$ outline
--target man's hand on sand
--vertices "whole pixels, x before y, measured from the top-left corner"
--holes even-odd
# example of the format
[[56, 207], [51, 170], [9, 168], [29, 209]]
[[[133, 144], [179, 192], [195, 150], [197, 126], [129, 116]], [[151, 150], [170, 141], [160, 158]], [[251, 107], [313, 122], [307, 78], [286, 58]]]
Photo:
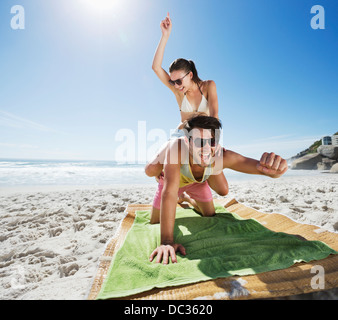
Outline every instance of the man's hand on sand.
[[273, 178], [278, 178], [284, 174], [287, 170], [288, 168], [287, 161], [274, 153], [267, 153], [265, 152], [262, 156], [259, 163], [257, 165], [257, 170], [261, 172], [265, 175], [269, 176]]
[[165, 265], [169, 263], [169, 256], [171, 257], [172, 263], [177, 263], [176, 253], [178, 250], [181, 254], [186, 255], [186, 252], [184, 247], [180, 244], [165, 245], [163, 244], [154, 250], [150, 256], [150, 257], [149, 261], [152, 262], [155, 256], [157, 256], [156, 261], [156, 263], [161, 263], [161, 262], [163, 258], [163, 264], [165, 264]]

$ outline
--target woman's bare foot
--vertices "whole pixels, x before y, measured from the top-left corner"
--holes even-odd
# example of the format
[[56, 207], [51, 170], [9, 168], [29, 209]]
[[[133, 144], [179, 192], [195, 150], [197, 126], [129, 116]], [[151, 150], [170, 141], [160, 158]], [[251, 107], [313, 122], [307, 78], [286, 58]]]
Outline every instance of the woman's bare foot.
[[180, 204], [182, 204], [184, 202], [188, 202], [196, 211], [200, 213], [202, 212], [196, 201], [189, 196], [186, 192], [183, 192], [178, 199], [177, 203]]
[[191, 203], [191, 199], [189, 195], [185, 192], [183, 192], [178, 199], [177, 203], [180, 204], [184, 202], [186, 202]]

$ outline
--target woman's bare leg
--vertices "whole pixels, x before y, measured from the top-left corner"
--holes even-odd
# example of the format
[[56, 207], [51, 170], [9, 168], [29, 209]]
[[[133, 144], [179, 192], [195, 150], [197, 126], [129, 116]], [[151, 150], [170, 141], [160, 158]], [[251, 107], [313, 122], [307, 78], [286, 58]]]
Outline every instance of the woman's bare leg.
[[[165, 161], [166, 152], [166, 148], [164, 147], [156, 156], [156, 157], [145, 166], [145, 172], [147, 176], [152, 177], [157, 177], [162, 173], [163, 169], [163, 165]], [[223, 172], [219, 173], [221, 174], [215, 175], [211, 175], [208, 179], [208, 183], [211, 189], [213, 189], [218, 195], [223, 196], [227, 195], [229, 191], [228, 183], [225, 177]]]
[[228, 183], [225, 177], [223, 172], [217, 175], [211, 175], [207, 180], [210, 187], [212, 189], [219, 195], [221, 196], [225, 196], [228, 194], [229, 190]]
[[147, 176], [152, 177], [158, 177], [161, 173], [163, 169], [163, 165], [165, 160], [166, 150], [165, 146], [164, 148], [162, 148], [160, 152], [156, 155], [154, 159], [147, 163], [145, 167], [145, 172]]
[[189, 203], [193, 206], [196, 211], [200, 213], [204, 216], [211, 216], [215, 215], [215, 210], [213, 201], [205, 202], [201, 202], [197, 201], [189, 196], [186, 192], [182, 192], [184, 193], [179, 197], [178, 203], [188, 202]]

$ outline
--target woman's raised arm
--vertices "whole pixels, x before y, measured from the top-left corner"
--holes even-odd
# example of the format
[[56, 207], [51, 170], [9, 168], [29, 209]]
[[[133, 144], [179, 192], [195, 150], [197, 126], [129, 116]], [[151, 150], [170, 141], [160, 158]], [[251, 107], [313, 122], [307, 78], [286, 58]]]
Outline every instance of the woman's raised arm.
[[172, 23], [168, 12], [166, 19], [165, 17], [165, 19], [161, 21], [160, 27], [162, 32], [162, 36], [157, 48], [155, 54], [153, 61], [152, 68], [155, 73], [159, 78], [170, 90], [174, 92], [175, 88], [169, 84], [170, 77], [166, 71], [162, 68], [162, 63], [164, 55], [165, 48], [171, 32], [172, 28]]

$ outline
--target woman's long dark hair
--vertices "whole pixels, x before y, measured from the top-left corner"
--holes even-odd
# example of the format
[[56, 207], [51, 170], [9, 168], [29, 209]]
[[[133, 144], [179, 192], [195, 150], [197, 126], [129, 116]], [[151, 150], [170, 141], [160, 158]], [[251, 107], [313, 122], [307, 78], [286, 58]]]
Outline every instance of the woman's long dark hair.
[[169, 72], [171, 73], [174, 71], [184, 70], [186, 73], [191, 72], [193, 73], [193, 77], [192, 80], [197, 84], [198, 84], [203, 81], [199, 78], [197, 70], [193, 61], [191, 60], [187, 60], [182, 58], [178, 58], [180, 59], [177, 59], [171, 64], [169, 68]]

